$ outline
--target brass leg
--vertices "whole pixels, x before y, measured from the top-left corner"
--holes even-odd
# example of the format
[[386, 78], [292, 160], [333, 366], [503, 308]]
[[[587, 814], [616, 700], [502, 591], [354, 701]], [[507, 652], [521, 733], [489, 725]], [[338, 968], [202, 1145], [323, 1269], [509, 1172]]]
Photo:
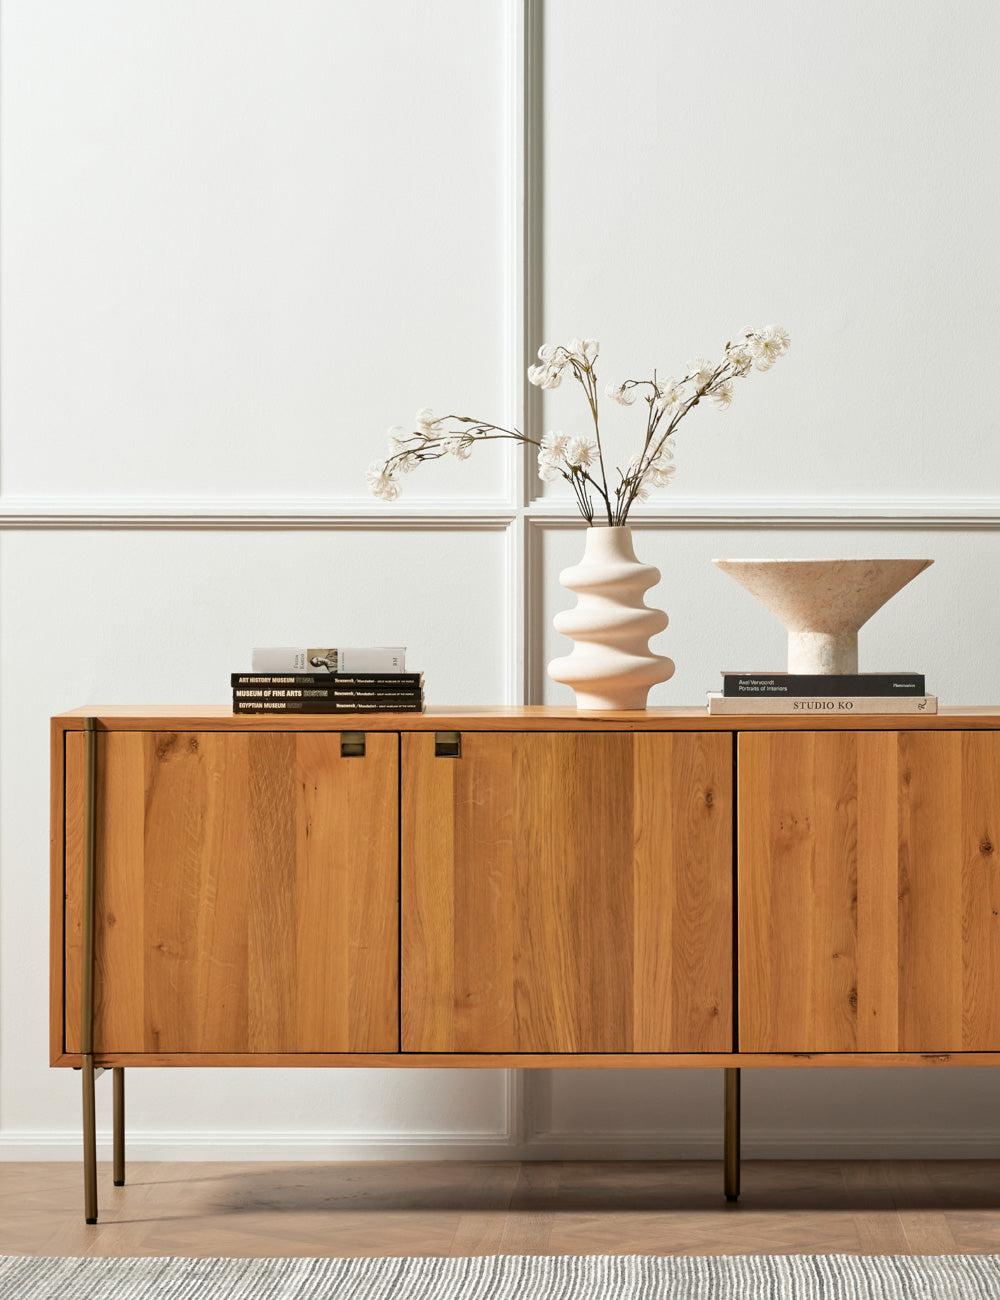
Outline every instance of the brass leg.
[[124, 1068], [116, 1067], [112, 1071], [113, 1091], [113, 1177], [114, 1185], [120, 1187], [125, 1185], [125, 1140], [124, 1117]]
[[82, 1077], [83, 1121], [83, 1147], [85, 1220], [87, 1224], [96, 1224], [98, 1212], [97, 1187], [96, 1144], [95, 1070], [92, 1054], [83, 1056]]
[[740, 1091], [741, 1073], [739, 1068], [728, 1069], [724, 1071], [725, 1080], [724, 1087], [725, 1094], [724, 1113], [724, 1188], [727, 1202], [734, 1203], [738, 1201], [740, 1193]]

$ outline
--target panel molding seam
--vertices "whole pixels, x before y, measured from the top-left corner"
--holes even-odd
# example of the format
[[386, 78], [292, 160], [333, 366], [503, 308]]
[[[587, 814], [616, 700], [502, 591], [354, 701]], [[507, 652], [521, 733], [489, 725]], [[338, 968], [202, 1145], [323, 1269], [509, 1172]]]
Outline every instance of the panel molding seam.
[[[521, 522], [536, 528], [583, 528], [572, 503], [459, 497], [410, 501], [401, 505], [374, 503], [363, 497], [309, 497], [292, 495], [270, 498], [225, 497], [205, 498], [154, 496], [133, 497], [0, 495], [0, 530], [81, 529], [213, 529], [234, 530], [357, 529], [384, 530], [457, 529], [502, 529]], [[943, 496], [935, 498], [820, 498], [722, 496], [675, 497], [666, 505], [634, 509], [629, 521], [637, 528], [833, 529], [988, 530], [1000, 528], [1000, 497]], [[510, 462], [516, 462], [520, 448], [511, 443]], [[523, 477], [517, 485], [523, 497]]]

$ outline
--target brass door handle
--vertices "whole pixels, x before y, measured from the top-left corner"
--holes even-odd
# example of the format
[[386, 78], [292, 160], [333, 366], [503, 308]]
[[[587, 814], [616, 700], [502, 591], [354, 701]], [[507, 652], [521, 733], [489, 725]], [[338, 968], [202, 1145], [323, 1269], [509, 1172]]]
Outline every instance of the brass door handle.
[[461, 733], [456, 731], [437, 731], [435, 735], [435, 757], [441, 757], [456, 758], [461, 757]]

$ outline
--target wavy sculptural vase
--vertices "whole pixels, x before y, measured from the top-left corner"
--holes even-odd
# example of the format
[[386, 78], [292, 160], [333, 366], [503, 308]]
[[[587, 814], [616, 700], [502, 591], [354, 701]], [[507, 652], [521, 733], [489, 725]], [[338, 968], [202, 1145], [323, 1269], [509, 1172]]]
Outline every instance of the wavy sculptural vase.
[[668, 626], [667, 614], [646, 606], [643, 595], [661, 579], [659, 569], [636, 560], [629, 527], [592, 527], [587, 530], [583, 561], [560, 572], [560, 583], [579, 597], [575, 608], [555, 615], [554, 628], [574, 641], [573, 652], [548, 663], [549, 677], [574, 689], [578, 709], [627, 710], [645, 709], [649, 688], [673, 676], [674, 662], [649, 650], [648, 639]]
[[858, 671], [858, 630], [890, 599], [934, 561], [926, 559], [844, 560], [760, 560], [716, 559], [713, 563], [747, 589], [783, 624], [788, 633], [788, 671], [792, 673], [821, 674], [852, 674]]

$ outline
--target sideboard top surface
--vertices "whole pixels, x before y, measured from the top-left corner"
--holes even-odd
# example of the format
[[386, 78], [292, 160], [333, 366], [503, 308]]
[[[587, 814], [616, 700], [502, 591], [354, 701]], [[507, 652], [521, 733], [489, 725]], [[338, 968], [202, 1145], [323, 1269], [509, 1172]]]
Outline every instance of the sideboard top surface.
[[950, 707], [930, 715], [895, 714], [877, 715], [834, 714], [710, 716], [703, 707], [652, 708], [642, 711], [582, 711], [562, 706], [437, 706], [421, 713], [307, 714], [236, 714], [226, 705], [90, 705], [54, 715], [53, 727], [60, 731], [83, 729], [87, 717], [93, 717], [97, 726], [109, 730], [223, 730], [237, 732], [278, 731], [540, 731], [631, 730], [640, 731], [863, 730], [955, 730], [1000, 729], [1000, 705]]

